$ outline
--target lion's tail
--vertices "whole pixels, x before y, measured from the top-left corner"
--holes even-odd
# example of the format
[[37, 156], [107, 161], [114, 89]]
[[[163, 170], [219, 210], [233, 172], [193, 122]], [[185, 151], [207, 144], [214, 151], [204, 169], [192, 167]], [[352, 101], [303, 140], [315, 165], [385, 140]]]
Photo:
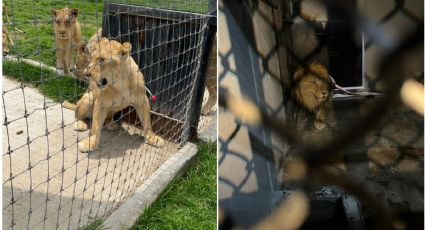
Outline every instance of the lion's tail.
[[76, 105], [71, 103], [67, 101], [64, 101], [62, 104], [63, 107], [68, 109], [73, 110], [75, 111], [76, 109]]

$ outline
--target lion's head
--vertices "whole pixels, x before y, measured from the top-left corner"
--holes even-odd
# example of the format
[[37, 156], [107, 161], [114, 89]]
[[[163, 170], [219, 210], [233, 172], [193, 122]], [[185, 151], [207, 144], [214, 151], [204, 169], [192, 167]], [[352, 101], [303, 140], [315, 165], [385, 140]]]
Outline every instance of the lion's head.
[[64, 9], [56, 10], [52, 10], [53, 20], [54, 20], [55, 36], [60, 39], [68, 39], [71, 35], [71, 30], [73, 26], [75, 26], [77, 20], [76, 18], [78, 14], [79, 10], [77, 9], [68, 9], [66, 6]]
[[296, 83], [294, 90], [294, 95], [298, 103], [311, 112], [315, 111], [329, 100], [331, 95], [331, 85], [327, 70], [323, 65], [317, 63], [313, 63], [308, 66], [308, 70], [303, 67], [298, 67], [294, 74], [294, 80]]
[[[131, 45], [128, 41], [122, 44], [116, 41], [103, 38], [98, 42], [98, 48], [94, 49], [91, 57], [91, 61], [85, 71], [85, 75], [93, 81], [100, 87], [103, 87], [114, 84], [118, 76], [120, 76], [122, 72], [128, 70], [128, 65], [126, 65], [126, 61], [130, 56], [131, 49]], [[124, 66], [122, 65], [124, 62]]]
[[78, 45], [77, 49], [76, 68], [75, 73], [78, 79], [83, 79], [84, 77], [84, 71], [85, 69], [89, 64], [91, 60], [91, 53], [90, 53], [86, 44], [86, 43], [83, 42]]

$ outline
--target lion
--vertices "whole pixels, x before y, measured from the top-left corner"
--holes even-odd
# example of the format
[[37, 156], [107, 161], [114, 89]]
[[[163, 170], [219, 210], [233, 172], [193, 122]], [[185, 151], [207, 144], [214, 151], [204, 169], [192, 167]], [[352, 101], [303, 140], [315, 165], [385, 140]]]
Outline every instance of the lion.
[[130, 55], [131, 49], [131, 45], [128, 41], [122, 44], [116, 41], [103, 38], [98, 42], [98, 47], [93, 51], [91, 60], [85, 71], [85, 75], [91, 81], [90, 88], [92, 90], [84, 94], [75, 107], [75, 115], [77, 120], [74, 128], [84, 128], [83, 119], [88, 117], [92, 117], [92, 125], [89, 137], [85, 138], [78, 145], [81, 152], [89, 152], [94, 151], [98, 147], [101, 135], [101, 129], [107, 117], [109, 123], [114, 113], [118, 112], [131, 105], [135, 108], [139, 118], [143, 122], [144, 136], [147, 143], [154, 146], [161, 147], [164, 145], [163, 139], [153, 133], [151, 125], [149, 100], [146, 94], [145, 87], [144, 77], [134, 59]]
[[325, 104], [329, 101], [332, 92], [331, 87], [332, 84], [328, 76], [328, 72], [326, 68], [322, 65], [317, 63], [313, 63], [308, 66], [308, 70], [300, 66], [296, 70], [294, 74], [294, 81], [297, 83], [293, 89], [293, 95], [298, 103], [307, 110], [315, 114], [314, 126], [320, 130], [326, 128], [326, 121], [325, 123], [326, 115]]
[[77, 9], [68, 9], [66, 6], [64, 9], [56, 10], [51, 10], [54, 18], [54, 33], [55, 37], [56, 57], [56, 70], [63, 70], [65, 75], [72, 75], [71, 68], [73, 68], [74, 64], [71, 53], [71, 50], [73, 50], [80, 44], [81, 38], [81, 31], [79, 23], [77, 17], [79, 10]]
[[97, 47], [98, 43], [101, 39], [102, 35], [102, 29], [99, 29], [96, 33], [92, 35], [92, 36], [87, 43], [87, 45], [85, 42], [81, 42], [78, 46], [77, 50], [76, 69], [73, 71], [77, 78], [81, 80], [85, 79], [84, 78], [84, 71], [90, 62], [92, 53]]
[[203, 115], [208, 115], [211, 111], [212, 107], [216, 104], [217, 98], [217, 59], [216, 54], [217, 56], [216, 46], [216, 42], [214, 39], [214, 44], [211, 51], [209, 59], [207, 77], [205, 84], [209, 94], [208, 100], [202, 108], [201, 113]]

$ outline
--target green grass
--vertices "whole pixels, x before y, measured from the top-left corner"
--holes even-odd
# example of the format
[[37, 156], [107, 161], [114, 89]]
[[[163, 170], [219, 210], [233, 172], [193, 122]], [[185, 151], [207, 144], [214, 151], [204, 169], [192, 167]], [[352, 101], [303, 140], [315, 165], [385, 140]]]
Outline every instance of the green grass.
[[140, 229], [158, 230], [169, 229], [216, 229], [216, 143], [211, 144], [198, 144], [199, 151], [198, 156], [191, 166], [183, 175], [179, 177], [169, 185], [154, 204], [148, 208], [131, 229], [133, 230]]
[[88, 225], [82, 228], [78, 228], [81, 230], [99, 230], [103, 228], [101, 227], [102, 221], [100, 219], [96, 219], [94, 220]]
[[[101, 27], [101, 18], [103, 6], [102, 1], [99, 3], [92, 3], [85, 1], [70, 1], [69, 5], [68, 1], [54, 0], [15, 0], [13, 6], [8, 2], [6, 2], [9, 17], [15, 22], [16, 27], [25, 33], [14, 32], [10, 24], [8, 29], [15, 41], [16, 45], [11, 48], [11, 54], [18, 54], [22, 57], [37, 60], [51, 66], [55, 66], [54, 36], [53, 31], [52, 16], [51, 9], [61, 9], [67, 5], [70, 8], [78, 8], [79, 12], [78, 19], [81, 25], [83, 39], [89, 39], [96, 29]], [[96, 19], [96, 12], [99, 14]]]
[[3, 61], [3, 75], [16, 80], [22, 83], [31, 85], [33, 87], [38, 89], [42, 94], [56, 102], [61, 102], [67, 100], [72, 102], [76, 102], [82, 95], [86, 89], [85, 85], [72, 78], [59, 76], [54, 72], [47, 69], [34, 66], [23, 62]]
[[[9, 48], [11, 54], [18, 54], [22, 57], [40, 61], [51, 66], [55, 66], [54, 38], [51, 9], [60, 9], [66, 6], [79, 9], [79, 14], [77, 18], [81, 24], [82, 39], [87, 41], [95, 32], [99, 28], [102, 26], [103, 0], [93, 0], [89, 1], [85, 0], [15, 0], [11, 6], [10, 1], [4, 1], [7, 6], [7, 11], [11, 21], [15, 23], [16, 27], [25, 33], [21, 33], [13, 30], [11, 25], [8, 26], [8, 30], [15, 41], [15, 46]], [[208, 1], [205, 0], [201, 3], [193, 3], [189, 4], [184, 1], [160, 0], [115, 0], [113, 2], [147, 6], [157, 8], [162, 8], [193, 12], [200, 12], [204, 13], [208, 8]]]

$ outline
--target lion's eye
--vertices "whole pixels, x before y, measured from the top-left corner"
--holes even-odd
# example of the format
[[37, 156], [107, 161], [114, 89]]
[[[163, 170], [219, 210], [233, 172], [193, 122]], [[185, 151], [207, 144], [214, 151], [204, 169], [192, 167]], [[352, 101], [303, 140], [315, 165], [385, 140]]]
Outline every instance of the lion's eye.
[[99, 64], [103, 64], [105, 60], [104, 58], [99, 58], [98, 61]]

